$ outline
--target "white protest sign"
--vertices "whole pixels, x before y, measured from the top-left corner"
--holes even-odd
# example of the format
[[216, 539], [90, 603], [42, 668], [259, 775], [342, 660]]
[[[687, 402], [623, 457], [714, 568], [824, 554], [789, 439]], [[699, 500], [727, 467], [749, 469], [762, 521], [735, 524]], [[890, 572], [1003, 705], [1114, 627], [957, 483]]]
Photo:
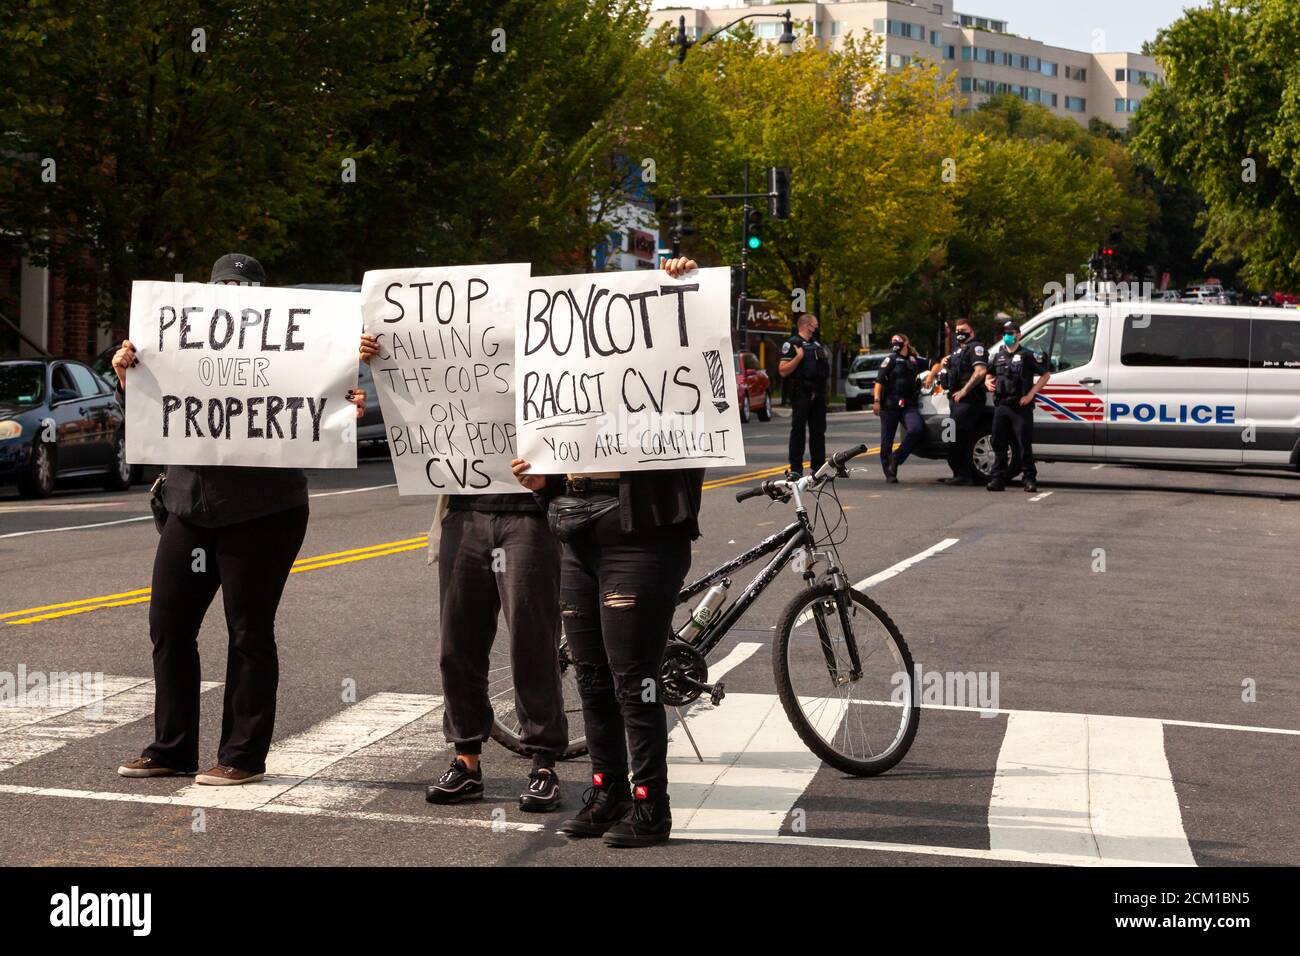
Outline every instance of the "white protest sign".
[[364, 329], [378, 339], [380, 353], [370, 363], [382, 410], [400, 495], [446, 494], [528, 493], [511, 474], [510, 462], [515, 456], [513, 369], [515, 318], [531, 270], [528, 263], [371, 271], [365, 274], [361, 293]]
[[139, 364], [126, 372], [127, 457], [130, 461], [154, 464], [221, 465], [278, 467], [347, 468], [356, 467], [356, 409], [347, 400], [348, 390], [357, 387], [361, 322], [359, 294], [236, 285], [134, 281], [128, 334], [137, 351]]
[[710, 267], [676, 280], [659, 270], [530, 279], [516, 322], [516, 412], [519, 452], [536, 473], [576, 473], [741, 465], [745, 463], [729, 324], [730, 270]]

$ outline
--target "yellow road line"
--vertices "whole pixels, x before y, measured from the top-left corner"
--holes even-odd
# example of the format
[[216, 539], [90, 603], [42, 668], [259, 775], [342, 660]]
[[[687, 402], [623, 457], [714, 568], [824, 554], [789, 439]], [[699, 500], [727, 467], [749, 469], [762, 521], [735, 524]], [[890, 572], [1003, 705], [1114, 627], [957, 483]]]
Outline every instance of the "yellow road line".
[[[0, 620], [8, 624], [29, 624], [109, 608], [145, 603], [150, 600], [151, 588], [146, 587], [128, 591], [44, 605], [0, 613]], [[302, 558], [295, 561], [290, 573], [322, 569], [390, 555], [419, 550], [427, 546], [428, 538], [426, 534], [391, 541]], [[704, 483], [703, 490], [710, 490], [783, 474], [787, 466], [781, 465], [739, 475], [725, 477]], [[868, 454], [879, 452], [877, 447], [869, 450]]]

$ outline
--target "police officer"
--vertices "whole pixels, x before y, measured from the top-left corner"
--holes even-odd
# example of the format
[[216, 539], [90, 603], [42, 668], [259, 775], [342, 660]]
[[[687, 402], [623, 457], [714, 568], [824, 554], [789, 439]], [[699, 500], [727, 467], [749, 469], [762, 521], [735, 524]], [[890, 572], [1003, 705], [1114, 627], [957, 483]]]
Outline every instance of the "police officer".
[[808, 433], [809, 456], [813, 473], [825, 462], [825, 439], [828, 377], [830, 372], [829, 355], [821, 342], [813, 339], [818, 327], [817, 316], [805, 313], [798, 318], [797, 331], [782, 346], [779, 373], [791, 389], [792, 423], [789, 445], [789, 469], [795, 476], [802, 473], [805, 428]]
[[975, 480], [973, 468], [972, 455], [979, 424], [986, 402], [986, 391], [982, 384], [988, 369], [988, 357], [985, 349], [975, 338], [973, 327], [967, 319], [957, 321], [954, 331], [956, 349], [944, 358], [940, 375], [941, 383], [949, 396], [950, 410], [955, 429], [954, 439], [948, 446], [948, 464], [954, 475], [943, 482], [952, 485], [973, 485]]
[[[924, 432], [919, 407], [921, 384], [920, 376], [928, 370], [930, 360], [916, 353], [906, 335], [899, 333], [891, 338], [891, 354], [882, 360], [874, 387], [872, 412], [881, 418], [881, 439], [880, 454], [882, 467], [887, 482], [896, 483], [898, 467], [907, 459]], [[892, 447], [899, 424], [904, 426], [905, 435], [896, 453]]]
[[993, 394], [995, 406], [992, 429], [992, 443], [995, 455], [995, 467], [988, 486], [988, 491], [1003, 491], [1009, 478], [1009, 446], [1013, 435], [1017, 444], [1025, 492], [1038, 491], [1033, 453], [1033, 409], [1036, 396], [1051, 378], [1042, 354], [1022, 349], [1019, 344], [1020, 333], [1017, 324], [1008, 320], [1003, 327], [1003, 349], [992, 358], [991, 373], [987, 380], [987, 390]]

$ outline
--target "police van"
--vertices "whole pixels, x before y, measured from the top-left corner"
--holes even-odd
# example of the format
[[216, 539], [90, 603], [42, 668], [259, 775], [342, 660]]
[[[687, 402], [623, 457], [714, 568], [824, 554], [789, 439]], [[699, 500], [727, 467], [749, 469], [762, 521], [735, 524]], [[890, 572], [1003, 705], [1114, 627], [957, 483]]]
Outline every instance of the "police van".
[[[1168, 302], [1091, 300], [1062, 303], [1022, 324], [1021, 347], [1043, 354], [1052, 376], [1035, 401], [1034, 446], [1038, 461], [1102, 462], [1300, 468], [1300, 314], [1265, 308], [1177, 304]], [[946, 458], [949, 408], [948, 396], [937, 389], [921, 401], [926, 434], [915, 453], [930, 458]], [[993, 467], [990, 401], [972, 454], [977, 472], [987, 478]]]

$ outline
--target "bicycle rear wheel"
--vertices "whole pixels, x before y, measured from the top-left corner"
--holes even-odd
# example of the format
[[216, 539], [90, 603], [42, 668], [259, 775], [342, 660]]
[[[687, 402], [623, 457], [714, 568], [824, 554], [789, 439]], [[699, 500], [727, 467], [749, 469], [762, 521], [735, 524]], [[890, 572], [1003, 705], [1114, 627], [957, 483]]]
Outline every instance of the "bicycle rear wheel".
[[[825, 584], [799, 593], [784, 609], [773, 648], [773, 666], [778, 695], [794, 729], [811, 751], [831, 766], [851, 775], [868, 776], [885, 772], [904, 758], [917, 732], [921, 712], [914, 696], [914, 671], [912, 657], [896, 625], [875, 602], [857, 589], [845, 589], [843, 615], [833, 585]], [[852, 678], [853, 663], [846, 634], [853, 638], [857, 651], [859, 677]]]
[[[520, 736], [520, 724], [517, 716], [513, 674], [509, 651], [509, 640], [503, 636], [494, 643], [489, 662], [489, 699], [495, 715], [490, 736], [504, 747], [523, 756], [526, 751]], [[564, 708], [569, 730], [569, 743], [560, 759], [571, 759], [587, 753], [581, 706], [575, 671], [569, 652], [567, 640], [561, 635], [559, 657]]]

